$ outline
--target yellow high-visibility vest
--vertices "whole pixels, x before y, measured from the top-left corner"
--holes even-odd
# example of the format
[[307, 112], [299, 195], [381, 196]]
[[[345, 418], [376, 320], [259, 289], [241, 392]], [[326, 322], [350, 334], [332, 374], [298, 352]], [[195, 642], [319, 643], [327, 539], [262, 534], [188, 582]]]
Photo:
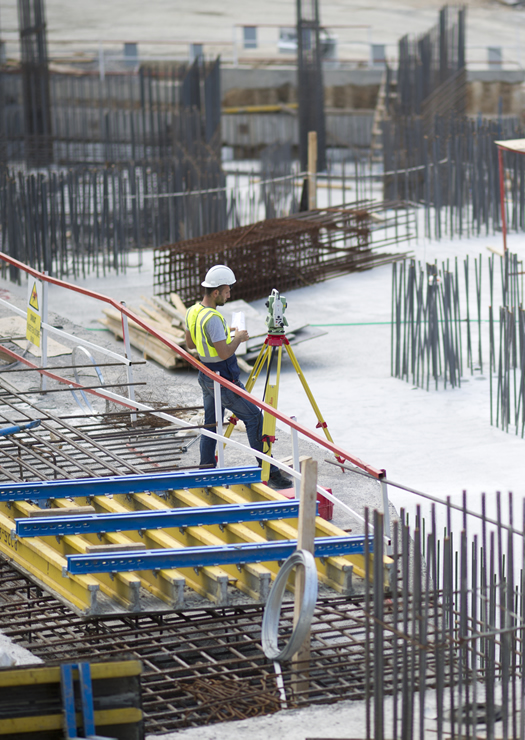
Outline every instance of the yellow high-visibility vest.
[[188, 309], [186, 316], [186, 324], [200, 357], [205, 363], [213, 363], [222, 361], [213, 345], [209, 343], [204, 330], [205, 325], [212, 316], [218, 316], [223, 324], [226, 336], [226, 342], [228, 345], [231, 341], [230, 331], [226, 321], [220, 312], [214, 309], [203, 306], [200, 302]]

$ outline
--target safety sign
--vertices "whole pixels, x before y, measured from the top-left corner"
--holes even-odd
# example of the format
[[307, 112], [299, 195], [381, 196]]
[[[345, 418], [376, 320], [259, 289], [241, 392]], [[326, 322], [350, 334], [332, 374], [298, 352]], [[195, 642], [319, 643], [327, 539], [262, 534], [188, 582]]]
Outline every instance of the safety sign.
[[27, 315], [26, 338], [35, 345], [40, 347], [41, 316], [42, 298], [42, 282], [31, 277], [28, 284], [28, 300]]

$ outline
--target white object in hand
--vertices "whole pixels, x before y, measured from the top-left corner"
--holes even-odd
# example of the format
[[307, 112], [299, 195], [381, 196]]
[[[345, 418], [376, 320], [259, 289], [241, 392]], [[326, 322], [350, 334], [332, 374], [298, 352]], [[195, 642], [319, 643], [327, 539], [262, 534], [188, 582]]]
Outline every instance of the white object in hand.
[[[232, 317], [231, 328], [238, 331], [242, 331], [246, 329], [246, 324], [245, 315], [243, 311], [232, 312]], [[242, 342], [235, 353], [241, 355], [246, 354], [247, 350], [246, 342]]]

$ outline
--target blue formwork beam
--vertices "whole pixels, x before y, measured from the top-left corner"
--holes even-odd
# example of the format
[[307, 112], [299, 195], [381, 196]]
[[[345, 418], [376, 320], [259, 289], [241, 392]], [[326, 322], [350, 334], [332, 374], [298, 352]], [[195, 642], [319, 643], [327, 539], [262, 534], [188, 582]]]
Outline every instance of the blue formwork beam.
[[14, 483], [2, 485], [0, 489], [0, 502], [6, 502], [30, 500], [44, 500], [58, 498], [87, 497], [111, 494], [111, 495], [166, 491], [171, 489], [198, 488], [222, 485], [249, 484], [261, 481], [261, 468], [255, 467], [243, 467], [158, 473], [108, 477]]
[[[105, 553], [89, 555], [67, 555], [67, 567], [63, 569], [71, 574], [110, 573], [192, 567], [218, 566], [230, 564], [243, 565], [242, 564], [286, 560], [297, 548], [297, 540], [284, 540], [259, 543], [228, 544], [223, 546], [193, 547], [174, 549], [158, 549], [139, 552]], [[365, 535], [351, 535], [342, 537], [324, 537], [315, 539], [315, 558], [321, 558], [353, 554], [364, 554]], [[373, 552], [373, 540], [369, 539], [369, 552]]]
[[284, 501], [183, 508], [166, 510], [150, 510], [119, 513], [77, 515], [63, 515], [16, 519], [16, 534], [20, 537], [55, 536], [64, 535], [80, 535], [90, 533], [103, 534], [109, 532], [132, 531], [208, 525], [219, 525], [251, 521], [265, 521], [282, 519], [297, 518], [299, 513], [299, 500], [294, 500]]

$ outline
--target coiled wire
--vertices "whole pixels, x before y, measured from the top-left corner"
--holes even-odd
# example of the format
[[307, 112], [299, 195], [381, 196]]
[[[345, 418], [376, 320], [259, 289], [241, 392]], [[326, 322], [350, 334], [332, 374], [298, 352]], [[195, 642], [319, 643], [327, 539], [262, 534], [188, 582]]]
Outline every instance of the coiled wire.
[[[285, 562], [281, 568], [271, 590], [264, 612], [262, 627], [262, 648], [267, 658], [274, 661], [280, 662], [291, 659], [301, 646], [308, 635], [316, 604], [318, 589], [318, 580], [315, 560], [312, 554], [305, 550], [296, 550]], [[289, 574], [296, 565], [303, 565], [305, 573], [304, 589], [299, 618], [288, 642], [281, 651], [278, 646], [278, 630], [282, 601]]]

